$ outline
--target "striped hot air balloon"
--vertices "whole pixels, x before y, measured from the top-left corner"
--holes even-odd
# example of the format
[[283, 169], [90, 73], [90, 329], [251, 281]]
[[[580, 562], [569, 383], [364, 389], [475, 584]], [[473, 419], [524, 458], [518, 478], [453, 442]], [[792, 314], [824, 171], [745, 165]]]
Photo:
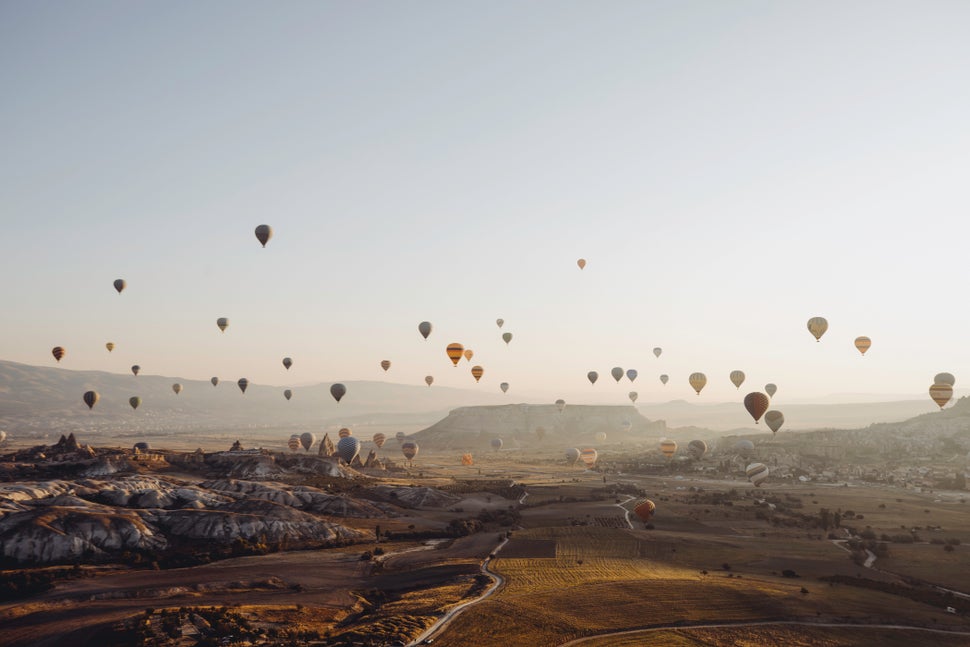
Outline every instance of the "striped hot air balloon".
[[871, 346], [871, 339], [866, 336], [860, 336], [855, 339], [854, 344], [857, 349], [864, 356], [866, 352]]
[[744, 397], [744, 407], [752, 417], [756, 424], [768, 409], [770, 401], [766, 394], [759, 392], [751, 392]]
[[348, 428], [341, 428], [338, 432], [338, 437], [341, 438], [352, 436], [352, 431]]
[[419, 451], [419, 447], [418, 444], [412, 441], [407, 441], [402, 444], [401, 449], [402, 453], [407, 460], [412, 461]]
[[388, 360], [382, 360], [380, 363], [381, 368], [386, 372], [391, 366], [391, 362]]
[[482, 366], [476, 365], [471, 370], [471, 374], [475, 379], [476, 383], [479, 382], [484, 373], [484, 370]]
[[580, 459], [587, 468], [592, 468], [595, 464], [598, 457], [597, 449], [593, 448], [584, 448], [580, 453]]
[[751, 483], [758, 487], [768, 478], [769, 470], [767, 466], [762, 463], [750, 463], [746, 469], [746, 474]]
[[464, 347], [461, 343], [453, 342], [455, 343], [448, 344], [446, 348], [446, 353], [448, 357], [456, 368], [463, 355]]
[[301, 447], [300, 436], [297, 434], [292, 434], [289, 439], [287, 445], [289, 449], [293, 452], [297, 452]]
[[55, 346], [52, 350], [52, 354], [56, 361], [58, 362], [65, 356], [66, 352], [64, 348], [60, 346]]
[[675, 454], [677, 450], [678, 446], [674, 440], [665, 438], [660, 443], [660, 450], [667, 460], [671, 459]]
[[386, 442], [386, 438], [385, 434], [378, 432], [373, 435], [372, 441], [378, 449], [382, 448]]
[[643, 499], [635, 505], [633, 510], [636, 515], [642, 522], [647, 523], [655, 515], [656, 506], [653, 501], [647, 499]]
[[950, 385], [937, 383], [930, 386], [929, 391], [930, 396], [933, 400], [940, 408], [942, 410], [948, 402], [952, 399], [953, 393], [953, 387]]

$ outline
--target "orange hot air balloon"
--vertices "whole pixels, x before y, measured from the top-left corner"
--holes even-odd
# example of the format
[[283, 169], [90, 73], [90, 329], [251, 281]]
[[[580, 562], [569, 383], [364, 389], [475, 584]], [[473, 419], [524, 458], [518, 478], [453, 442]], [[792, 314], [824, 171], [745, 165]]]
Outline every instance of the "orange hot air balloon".
[[474, 464], [472, 455], [466, 452], [462, 454], [461, 459], [461, 466], [471, 466]]
[[352, 431], [348, 428], [343, 428], [338, 431], [338, 436], [339, 438], [343, 438], [348, 437], [352, 435]]
[[855, 339], [854, 344], [858, 351], [859, 350], [863, 356], [871, 346], [871, 338], [864, 336], [860, 336]]
[[471, 373], [474, 378], [478, 383], [484, 372], [483, 367], [476, 365], [471, 369]]
[[584, 448], [580, 453], [580, 460], [585, 464], [588, 469], [594, 466], [598, 457], [597, 449], [593, 448]]
[[474, 354], [472, 350], [470, 349], [466, 349], [463, 354], [466, 361], [470, 361]]
[[52, 349], [52, 355], [58, 363], [63, 357], [66, 353], [65, 348], [57, 346]]
[[464, 348], [462, 344], [458, 343], [450, 343], [446, 349], [446, 353], [456, 368], [463, 355]]
[[581, 258], [577, 260], [577, 264], [580, 269], [584, 269], [587, 263], [586, 259]]
[[744, 405], [749, 414], [752, 416], [756, 424], [768, 409], [770, 403], [770, 399], [766, 394], [759, 392], [751, 392], [744, 397]]
[[385, 372], [390, 368], [391, 364], [392, 363], [388, 360], [382, 360], [380, 364], [380, 365]]
[[635, 506], [633, 511], [640, 520], [645, 523], [649, 521], [654, 515], [656, 508], [654, 502], [648, 499], [643, 499]]
[[667, 459], [671, 459], [676, 453], [678, 446], [674, 440], [664, 438], [660, 443], [660, 448], [661, 452]]

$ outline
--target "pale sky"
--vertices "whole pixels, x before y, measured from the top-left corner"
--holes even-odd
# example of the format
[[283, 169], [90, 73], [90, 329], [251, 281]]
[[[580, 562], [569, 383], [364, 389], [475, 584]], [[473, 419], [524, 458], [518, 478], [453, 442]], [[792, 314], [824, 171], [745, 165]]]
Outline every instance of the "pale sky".
[[[857, 393], [919, 396], [941, 370], [970, 381], [970, 302], [963, 293], [970, 236], [970, 2], [948, 2], [572, 2], [0, 2], [0, 260], [2, 307], [0, 359], [50, 367], [55, 344], [68, 348], [61, 367], [125, 372], [136, 362], [148, 374], [286, 385], [365, 379], [456, 386], [495, 392], [507, 380], [510, 400], [564, 394], [574, 401], [625, 403], [631, 389], [643, 400], [727, 401], [774, 381], [788, 402]], [[476, 387], [465, 362], [453, 369], [443, 350], [453, 340], [472, 348], [486, 375]], [[818, 344], [805, 327], [815, 314], [828, 317], [830, 329]], [[614, 383], [608, 372], [615, 365], [640, 371], [636, 384]], [[706, 372], [709, 384], [698, 400], [686, 382], [692, 371]], [[276, 234], [262, 250], [252, 232], [263, 222]], [[856, 335], [870, 335], [874, 345], [864, 358], [852, 346]], [[739, 395], [727, 377], [734, 368], [749, 375]], [[436, 326], [427, 342], [416, 331], [422, 319]], [[129, 283], [120, 297], [111, 285], [117, 277]], [[231, 320], [223, 335], [214, 324], [221, 315]], [[589, 369], [601, 373], [594, 387], [585, 378]]]

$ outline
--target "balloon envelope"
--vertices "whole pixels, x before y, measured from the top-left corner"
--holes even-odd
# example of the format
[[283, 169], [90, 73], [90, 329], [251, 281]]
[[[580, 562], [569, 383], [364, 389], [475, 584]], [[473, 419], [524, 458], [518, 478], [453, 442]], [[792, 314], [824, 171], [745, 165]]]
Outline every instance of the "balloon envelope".
[[462, 466], [472, 466], [474, 463], [473, 458], [471, 453], [466, 452], [462, 454], [460, 461]]
[[59, 362], [66, 353], [65, 348], [57, 346], [52, 349], [52, 354], [55, 360]]
[[742, 458], [750, 458], [754, 453], [754, 444], [750, 440], [742, 439], [735, 444], [735, 450]]
[[474, 378], [478, 383], [484, 372], [483, 367], [476, 365], [471, 369], [471, 373]]
[[502, 438], [493, 438], [490, 443], [492, 448], [497, 451], [504, 445]]
[[336, 383], [330, 386], [330, 392], [333, 398], [339, 403], [342, 398], [346, 393], [346, 387], [341, 383]]
[[638, 393], [634, 391], [630, 391], [632, 392], [629, 392], [628, 396], [631, 401], [631, 402], [636, 403], [636, 402], [638, 398]]
[[433, 376], [427, 375], [424, 379], [425, 383], [430, 387], [433, 383], [434, 379]]
[[372, 442], [376, 445], [378, 449], [382, 448], [386, 441], [386, 437], [385, 434], [379, 432], [374, 434], [372, 438]]
[[340, 438], [344, 438], [353, 435], [351, 430], [348, 428], [341, 428], [338, 432], [338, 437]]
[[592, 371], [588, 372], [587, 377], [591, 384], [595, 384], [598, 378], [598, 373], [595, 371]]
[[284, 390], [283, 394], [286, 400], [290, 400], [292, 396], [292, 391], [291, 389], [288, 389]]
[[82, 397], [83, 402], [90, 408], [88, 409], [93, 409], [94, 404], [98, 401], [100, 396], [97, 392], [92, 390], [84, 393]]
[[698, 439], [690, 441], [687, 447], [687, 450], [691, 457], [696, 460], [700, 460], [707, 452], [708, 448], [707, 443]]
[[390, 367], [392, 363], [388, 360], [382, 360], [380, 364], [382, 369], [386, 372]]
[[689, 377], [689, 384], [696, 392], [698, 396], [706, 384], [707, 380], [706, 376], [702, 373], [698, 372], [694, 372]]
[[638, 375], [638, 371], [634, 369], [630, 369], [626, 371], [627, 378], [632, 382], [635, 381], [635, 380]]
[[933, 400], [940, 408], [942, 410], [952, 397], [953, 393], [953, 387], [947, 384], [934, 384], [929, 389], [930, 396]]
[[[559, 412], [562, 413], [566, 404], [565, 400], [561, 399], [556, 399], [555, 404]], [[591, 380], [594, 381], [595, 383], [595, 380]]]
[[624, 375], [624, 370], [620, 367], [614, 367], [611, 371], [612, 376], [618, 383]]
[[759, 392], [751, 392], [744, 397], [744, 407], [752, 417], [757, 424], [768, 408], [770, 401], [766, 394]]
[[730, 380], [738, 389], [742, 385], [745, 379], [745, 375], [743, 371], [735, 370], [730, 373]]
[[593, 466], [596, 462], [598, 455], [596, 448], [584, 448], [580, 453], [580, 460], [589, 468]]
[[114, 287], [119, 294], [126, 288], [126, 281], [122, 279], [116, 279], [113, 283]]
[[578, 266], [581, 270], [585, 268], [586, 264], [586, 260], [582, 258], [581, 258], [577, 260], [577, 264]]
[[781, 411], [775, 410], [770, 410], [765, 413], [764, 416], [765, 421], [768, 427], [775, 433], [779, 430], [784, 423], [785, 419]]
[[255, 236], [264, 249], [267, 243], [273, 235], [273, 230], [269, 225], [261, 224], [255, 228]]
[[314, 443], [316, 439], [314, 434], [310, 432], [305, 432], [301, 434], [300, 439], [301, 445], [303, 446], [304, 450], [309, 451], [309, 449]]
[[241, 378], [236, 382], [242, 393], [245, 393], [248, 387], [249, 383], [247, 378]]
[[225, 317], [221, 317], [217, 319], [217, 326], [223, 333], [229, 324], [229, 319]]
[[507, 392], [509, 388], [509, 383], [503, 381], [500, 385], [500, 388], [504, 394]]
[[580, 456], [580, 451], [576, 448], [570, 448], [566, 450], [565, 455], [567, 462], [572, 464], [578, 461]]
[[944, 372], [937, 374], [934, 378], [934, 384], [943, 384], [948, 385], [952, 387], [955, 386], [955, 377], [950, 373]]
[[402, 454], [404, 455], [406, 459], [411, 460], [418, 454], [419, 448], [418, 444], [412, 441], [408, 441], [403, 443], [401, 447]]
[[288, 370], [292, 365], [293, 363], [291, 358], [289, 357], [284, 357], [282, 361], [283, 366]]
[[172, 389], [176, 395], [180, 394], [180, 393], [183, 389], [182, 385], [179, 383], [175, 383], [172, 385]]
[[866, 336], [860, 336], [855, 339], [854, 344], [857, 349], [863, 356], [867, 351], [871, 346], [871, 339]]
[[661, 374], [659, 379], [664, 385], [668, 382], [669, 378], [669, 376], [665, 374]]
[[133, 365], [131, 368], [132, 373], [136, 376], [139, 374], [140, 370], [140, 366], [138, 365]]
[[655, 357], [659, 358], [662, 353], [662, 348], [658, 347], [654, 347], [652, 352], [655, 356]]
[[817, 341], [820, 341], [821, 336], [827, 331], [828, 323], [824, 317], [813, 317], [807, 321], [807, 327], [810, 333], [815, 337]]
[[107, 342], [105, 345], [106, 349], [110, 352], [115, 348], [115, 344], [112, 342]]
[[349, 436], [340, 439], [336, 445], [336, 451], [339, 457], [344, 460], [349, 465], [359, 453], [360, 449], [360, 441], [357, 437]]
[[649, 521], [654, 515], [656, 507], [654, 503], [648, 499], [644, 499], [638, 502], [634, 508], [634, 512], [641, 521], [645, 523]]
[[298, 434], [293, 434], [289, 439], [287, 444], [289, 449], [294, 452], [298, 451], [301, 446], [300, 438]]
[[597, 432], [594, 437], [596, 441], [601, 442], [605, 441], [608, 435], [604, 432]]
[[140, 397], [134, 396], [130, 398], [129, 397], [129, 402], [130, 406], [134, 409], [137, 409], [139, 405], [140, 405], [142, 401]]
[[462, 344], [456, 342], [449, 344], [446, 348], [446, 353], [449, 359], [452, 361], [454, 366], [457, 366], [463, 355], [464, 349]]
[[769, 397], [773, 397], [777, 390], [777, 386], [773, 383], [765, 384], [765, 391]]
[[509, 344], [512, 339], [513, 335], [509, 332], [506, 332], [502, 334], [502, 338], [507, 345]]
[[418, 329], [421, 334], [426, 340], [432, 331], [432, 323], [425, 321], [418, 324]]
[[757, 487], [766, 480], [769, 474], [768, 467], [762, 463], [752, 463], [747, 466], [746, 470], [746, 474], [749, 480]]
[[219, 382], [219, 378], [214, 376], [210, 380], [213, 386], [217, 386]]
[[675, 454], [677, 450], [678, 446], [674, 440], [670, 439], [663, 439], [660, 443], [660, 450], [663, 455], [668, 459], [672, 458]]
[[403, 432], [397, 432], [395, 436], [396, 440], [400, 443], [401, 443], [405, 440], [406, 436], [407, 435]]
[[496, 321], [497, 326], [500, 328], [504, 325], [504, 319], [499, 318]]
[[474, 352], [470, 349], [465, 349], [463, 355], [466, 360], [466, 361], [470, 361], [474, 354]]

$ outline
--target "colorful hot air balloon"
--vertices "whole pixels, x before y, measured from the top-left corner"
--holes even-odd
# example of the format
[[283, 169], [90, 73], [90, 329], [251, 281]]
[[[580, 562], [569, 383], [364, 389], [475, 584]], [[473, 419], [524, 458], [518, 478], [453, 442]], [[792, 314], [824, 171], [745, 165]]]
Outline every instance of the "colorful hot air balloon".
[[305, 432], [300, 435], [300, 442], [305, 451], [309, 451], [309, 448], [315, 443], [316, 439], [314, 434], [310, 432]]
[[815, 337], [817, 341], [820, 341], [821, 336], [825, 333], [828, 327], [828, 323], [826, 319], [822, 317], [813, 317], [807, 321], [807, 327], [810, 333]]
[[662, 353], [662, 348], [658, 347], [654, 347], [652, 351], [656, 358], [659, 358]]
[[133, 365], [131, 368], [132, 373], [136, 376], [139, 374], [140, 370], [140, 366], [138, 365]]
[[338, 437], [340, 438], [344, 438], [353, 435], [352, 431], [348, 428], [341, 428], [338, 432]]
[[429, 375], [425, 376], [424, 380], [428, 387], [429, 387], [433, 384], [434, 380], [433, 376]]
[[565, 455], [566, 459], [569, 464], [575, 464], [579, 460], [580, 456], [580, 451], [576, 448], [570, 448], [566, 450]]
[[635, 404], [638, 398], [638, 393], [635, 391], [631, 391], [628, 395], [629, 399]]
[[502, 334], [502, 338], [504, 342], [508, 345], [512, 339], [513, 336], [511, 332], [506, 332]]
[[341, 383], [336, 383], [330, 386], [330, 392], [333, 398], [339, 403], [342, 398], [346, 394], [347, 388]]
[[90, 408], [88, 409], [93, 409], [93, 406], [98, 402], [100, 395], [95, 391], [91, 390], [84, 393], [82, 397], [83, 402]]
[[766, 394], [759, 392], [751, 392], [744, 397], [744, 407], [752, 417], [756, 424], [768, 409], [770, 401]]
[[504, 324], [504, 319], [499, 318], [496, 321], [497, 326], [501, 329]]
[[947, 384], [934, 384], [929, 389], [930, 396], [933, 400], [940, 408], [942, 410], [947, 403], [949, 402], [953, 395], [953, 387]]
[[471, 369], [471, 373], [474, 378], [478, 383], [484, 372], [483, 366], [476, 365]]
[[656, 508], [655, 503], [648, 499], [644, 499], [636, 504], [633, 511], [640, 520], [645, 523], [649, 522], [654, 515]]
[[581, 258], [577, 260], [577, 264], [580, 269], [582, 270], [585, 268], [586, 264], [586, 260], [582, 258]]
[[594, 439], [598, 442], [603, 442], [607, 439], [607, 435], [606, 433], [601, 431], [602, 432], [598, 432], [594, 435]]
[[699, 460], [708, 452], [708, 445], [702, 440], [696, 439], [691, 441], [690, 441], [687, 447], [688, 454], [695, 460]]
[[536, 427], [535, 432], [536, 435], [538, 440], [541, 441], [543, 440], [546, 433], [546, 431], [544, 427], [538, 426], [540, 427]]
[[223, 333], [229, 324], [229, 319], [225, 317], [221, 317], [217, 319], [217, 326]]
[[129, 397], [129, 402], [130, 406], [134, 409], [137, 409], [140, 405], [142, 401], [141, 397], [134, 396], [130, 398]]
[[171, 386], [173, 391], [176, 395], [180, 394], [183, 389], [182, 385], [179, 383], [175, 383]]
[[360, 440], [354, 436], [349, 436], [338, 441], [336, 445], [336, 453], [347, 465], [351, 464], [358, 455], [360, 450]]
[[385, 434], [378, 432], [373, 435], [372, 441], [378, 449], [382, 448], [386, 441], [386, 438]]
[[293, 363], [291, 358], [289, 357], [285, 357], [282, 359], [282, 363], [286, 370], [289, 370]]
[[860, 336], [855, 339], [854, 344], [857, 349], [863, 356], [867, 351], [871, 346], [871, 339], [866, 336]]
[[598, 378], [598, 373], [595, 371], [592, 371], [588, 372], [587, 377], [591, 384], [595, 384]]
[[587, 468], [591, 468], [595, 465], [598, 455], [596, 448], [584, 448], [580, 453], [580, 459], [584, 464]]
[[214, 376], [214, 377], [211, 378], [210, 381], [214, 387], [218, 385], [219, 383], [219, 378]]
[[503, 393], [507, 393], [507, 392], [509, 388], [509, 383], [503, 381], [500, 385], [500, 389], [501, 389]]
[[460, 461], [462, 466], [473, 466], [474, 464], [473, 458], [471, 453], [467, 452], [462, 454]]
[[412, 441], [406, 441], [401, 446], [402, 455], [403, 454], [407, 460], [412, 461], [414, 457], [418, 454], [419, 450], [418, 444]]
[[446, 348], [446, 353], [448, 357], [456, 368], [463, 355], [464, 348], [462, 344], [456, 342], [449, 344]]
[[937, 374], [934, 378], [934, 384], [943, 384], [948, 385], [952, 387], [955, 386], [955, 378], [952, 374], [945, 372]]
[[237, 385], [244, 394], [248, 387], [249, 383], [248, 379], [243, 377], [237, 381]]
[[615, 367], [611, 370], [611, 374], [617, 383], [621, 380], [624, 375], [624, 370], [620, 367]]
[[764, 414], [764, 418], [767, 425], [775, 434], [778, 431], [784, 423], [785, 419], [783, 413], [777, 410], [769, 410]]
[[395, 436], [396, 440], [400, 443], [401, 443], [405, 440], [406, 436], [407, 435], [403, 432], [397, 432]]
[[[566, 404], [565, 400], [561, 399], [556, 399], [555, 404], [560, 414], [561, 413], [562, 413]], [[595, 381], [595, 379], [591, 381]]]
[[765, 385], [765, 391], [769, 397], [773, 397], [777, 390], [777, 386], [773, 383], [769, 383]]
[[125, 280], [121, 279], [116, 279], [113, 283], [114, 287], [119, 294], [125, 289], [127, 285]]
[[750, 458], [754, 453], [754, 444], [750, 440], [742, 439], [735, 444], [735, 451], [743, 458]]
[[463, 355], [466, 360], [470, 362], [471, 358], [473, 357], [474, 353], [471, 349], [465, 349]]
[[283, 393], [284, 397], [288, 402], [291, 398], [293, 393], [291, 389], [285, 389]]
[[297, 452], [301, 447], [300, 436], [297, 434], [292, 434], [289, 439], [287, 444], [289, 449], [293, 452]]
[[55, 346], [52, 350], [52, 355], [58, 363], [63, 357], [66, 353], [65, 349], [59, 346]]
[[493, 438], [490, 442], [491, 447], [496, 451], [500, 450], [504, 443], [501, 438]]
[[698, 372], [694, 372], [689, 377], [689, 384], [696, 392], [698, 396], [706, 384], [707, 380], [706, 376], [702, 373]]
[[665, 374], [661, 374], [659, 378], [661, 382], [665, 385], [668, 381], [669, 380], [669, 376]]
[[432, 323], [425, 321], [418, 324], [418, 330], [425, 340], [432, 333]]
[[660, 451], [668, 460], [672, 458], [675, 454], [677, 450], [678, 446], [674, 440], [665, 438], [660, 441]]
[[390, 367], [392, 363], [388, 360], [382, 360], [380, 364], [381, 368], [386, 372]]
[[255, 235], [257, 239], [261, 244], [264, 249], [267, 243], [273, 235], [273, 230], [269, 225], [261, 224], [255, 228]]
[[112, 342], [108, 342], [104, 345], [108, 351], [108, 352], [112, 352], [115, 348], [115, 344]]
[[745, 379], [745, 375], [743, 371], [735, 370], [730, 373], [730, 381], [739, 389], [743, 383]]
[[768, 478], [769, 470], [767, 466], [762, 463], [755, 462], [748, 465], [746, 469], [746, 474], [751, 483], [758, 487]]
[[626, 372], [627, 377], [631, 382], [635, 381], [635, 380], [638, 375], [638, 371], [634, 369], [628, 369]]

